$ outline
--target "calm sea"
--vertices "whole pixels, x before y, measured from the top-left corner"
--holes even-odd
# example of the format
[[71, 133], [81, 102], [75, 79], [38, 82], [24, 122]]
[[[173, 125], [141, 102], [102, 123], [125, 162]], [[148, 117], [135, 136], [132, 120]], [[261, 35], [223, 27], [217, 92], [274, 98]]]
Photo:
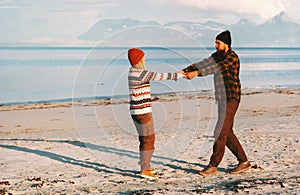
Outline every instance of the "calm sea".
[[[11, 48], [1, 47], [0, 52], [0, 104], [10, 104], [63, 101], [87, 99], [115, 97], [128, 95], [127, 82], [127, 74], [130, 66], [127, 59], [127, 48], [33, 48]], [[300, 48], [234, 48], [241, 60], [241, 68], [240, 77], [243, 89], [257, 89], [296, 88], [300, 87]], [[148, 47], [144, 48], [146, 55], [146, 65], [149, 70], [160, 72], [175, 72], [210, 55], [215, 48], [166, 48]], [[184, 91], [204, 90], [213, 89], [212, 76], [201, 78], [196, 78], [191, 81], [183, 79], [176, 82], [172, 81], [153, 82], [151, 86], [152, 93], [164, 93]]]

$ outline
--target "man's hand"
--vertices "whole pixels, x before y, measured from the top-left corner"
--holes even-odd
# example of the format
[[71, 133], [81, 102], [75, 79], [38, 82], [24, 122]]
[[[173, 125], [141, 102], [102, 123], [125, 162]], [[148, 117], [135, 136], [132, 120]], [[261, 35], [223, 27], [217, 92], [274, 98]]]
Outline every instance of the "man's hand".
[[196, 76], [198, 76], [198, 71], [193, 71], [191, 72], [187, 72], [185, 76], [185, 78], [190, 80], [194, 78]]

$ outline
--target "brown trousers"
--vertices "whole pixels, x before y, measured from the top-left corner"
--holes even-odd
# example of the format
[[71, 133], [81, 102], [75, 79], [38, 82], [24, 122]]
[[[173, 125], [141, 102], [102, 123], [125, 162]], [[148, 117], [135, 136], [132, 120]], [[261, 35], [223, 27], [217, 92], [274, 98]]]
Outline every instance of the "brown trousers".
[[140, 158], [140, 162], [141, 170], [150, 170], [151, 168], [150, 162], [155, 148], [154, 149], [155, 138], [154, 129], [154, 125], [152, 115], [152, 113], [145, 113], [147, 114], [133, 115], [131, 116], [134, 122], [137, 132], [138, 132], [140, 145], [139, 146]]
[[228, 101], [230, 102], [222, 103], [218, 103], [218, 119], [214, 133], [215, 141], [214, 145], [213, 146], [213, 153], [210, 159], [210, 165], [217, 167], [220, 163], [224, 155], [225, 150], [225, 146], [227, 146], [230, 150], [237, 158], [238, 162], [245, 162], [247, 161], [247, 157], [245, 153], [243, 148], [240, 143], [233, 131], [234, 118], [239, 105], [239, 102], [235, 101]]

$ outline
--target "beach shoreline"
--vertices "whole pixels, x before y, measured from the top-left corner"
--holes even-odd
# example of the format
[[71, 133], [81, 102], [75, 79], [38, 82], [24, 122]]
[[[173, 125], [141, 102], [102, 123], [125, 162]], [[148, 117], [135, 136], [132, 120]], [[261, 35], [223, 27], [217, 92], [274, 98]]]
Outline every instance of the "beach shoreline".
[[[80, 98], [74, 99], [70, 98], [59, 100], [61, 99], [53, 100], [43, 100], [30, 102], [18, 102], [4, 103], [0, 104], [0, 111], [20, 110], [37, 109], [44, 109], [64, 107], [81, 106], [100, 106], [114, 104], [129, 103], [129, 99], [125, 96], [107, 97], [100, 97]], [[212, 90], [203, 90], [199, 91], [195, 91], [177, 92], [168, 93], [152, 94], [152, 101], [168, 101], [175, 96], [184, 97], [189, 99], [197, 97], [198, 98], [208, 98], [213, 99], [214, 94]], [[283, 89], [277, 88], [279, 89], [242, 89], [242, 96], [252, 95], [257, 94], [267, 94], [271, 93], [286, 94], [295, 94], [300, 95], [300, 88], [281, 88]]]
[[20, 105], [0, 106], [0, 129], [1, 167], [0, 194], [37, 194], [140, 194], [144, 193], [155, 194], [223, 194], [248, 193], [252, 194], [263, 193], [296, 194], [300, 192], [300, 150], [299, 146], [300, 136], [299, 120], [300, 116], [300, 89], [296, 88], [284, 89], [256, 90], [243, 90], [242, 99], [235, 122], [235, 132], [241, 141], [254, 168], [245, 173], [237, 175], [231, 175], [227, 173], [237, 163], [234, 157], [227, 149], [217, 175], [210, 177], [202, 177], [197, 173], [208, 164], [212, 145], [212, 131], [216, 117], [215, 112], [215, 104], [212, 91], [171, 94], [153, 95], [153, 112], [155, 125], [157, 129], [156, 150], [154, 154], [153, 165], [158, 171], [159, 180], [153, 181], [142, 179], [138, 176], [139, 167], [138, 163], [138, 141], [135, 134], [129, 130], [133, 127], [128, 111], [128, 102], [127, 98], [74, 102], [60, 102]]

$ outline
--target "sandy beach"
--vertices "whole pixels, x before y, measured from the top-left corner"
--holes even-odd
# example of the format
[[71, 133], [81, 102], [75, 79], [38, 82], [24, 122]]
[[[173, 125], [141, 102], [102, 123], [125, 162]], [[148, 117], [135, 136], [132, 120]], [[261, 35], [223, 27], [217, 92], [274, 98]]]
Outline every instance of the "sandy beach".
[[227, 150], [219, 168], [219, 174], [209, 177], [202, 177], [197, 173], [208, 164], [212, 149], [214, 124], [216, 120], [216, 107], [211, 92], [199, 92], [153, 96], [153, 113], [156, 130], [156, 145], [152, 165], [157, 171], [159, 179], [155, 181], [139, 178], [139, 160], [137, 135], [129, 114], [127, 100], [117, 99], [112, 99], [84, 102], [43, 103], [39, 104], [0, 106], [0, 170], [1, 174], [0, 183], [0, 194], [200, 194], [300, 194], [300, 89], [283, 89], [281, 90], [243, 91], [242, 100], [236, 118], [234, 128], [237, 136], [241, 142], [253, 166], [249, 171], [236, 175], [227, 174], [238, 163], [233, 155]]

